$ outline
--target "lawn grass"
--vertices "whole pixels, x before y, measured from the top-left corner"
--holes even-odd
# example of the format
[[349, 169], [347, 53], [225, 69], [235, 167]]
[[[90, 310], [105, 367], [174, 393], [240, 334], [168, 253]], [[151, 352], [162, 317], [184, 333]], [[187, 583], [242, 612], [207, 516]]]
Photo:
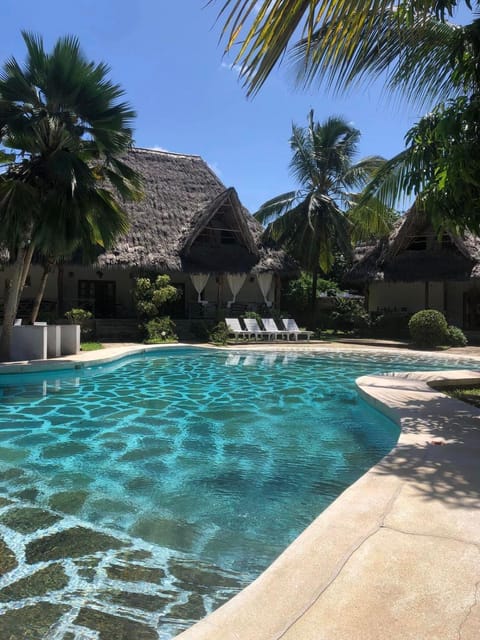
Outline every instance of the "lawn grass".
[[103, 344], [102, 344], [98, 342], [84, 342], [82, 343], [81, 344], [81, 351], [92, 351], [96, 350], [103, 349]]
[[441, 391], [452, 397], [457, 399], [468, 403], [480, 408], [480, 386], [474, 387], [470, 386], [468, 387], [443, 387]]

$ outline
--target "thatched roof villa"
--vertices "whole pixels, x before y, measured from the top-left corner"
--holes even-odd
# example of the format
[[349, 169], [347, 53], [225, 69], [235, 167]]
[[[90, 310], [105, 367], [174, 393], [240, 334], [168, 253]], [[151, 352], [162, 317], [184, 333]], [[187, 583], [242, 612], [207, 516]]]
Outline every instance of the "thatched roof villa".
[[[144, 177], [144, 199], [126, 205], [131, 225], [127, 234], [119, 239], [113, 248], [99, 256], [97, 264], [90, 268], [74, 262], [63, 265], [56, 277], [50, 278], [44, 300], [58, 304], [61, 313], [75, 306], [91, 310], [97, 318], [134, 317], [134, 311], [131, 293], [135, 278], [142, 275], [169, 274], [173, 282], [182, 292], [182, 297], [168, 312], [179, 318], [214, 316], [216, 309], [224, 307], [237, 312], [263, 304], [270, 306], [279, 304], [280, 278], [296, 273], [296, 266], [283, 251], [261, 242], [262, 227], [242, 205], [234, 188], [226, 188], [204, 160], [199, 156], [136, 148], [129, 152], [127, 162]], [[40, 266], [34, 266], [22, 299], [22, 306], [25, 311], [37, 290], [41, 272]]]
[[459, 236], [447, 231], [439, 237], [424, 214], [414, 205], [405, 215], [389, 236], [371, 247], [364, 250], [363, 254], [347, 275], [346, 279], [350, 286], [361, 288], [367, 295], [369, 311], [373, 313], [394, 314], [410, 314], [424, 308], [433, 308], [444, 312], [449, 322], [470, 330], [480, 329], [480, 238], [469, 233]]

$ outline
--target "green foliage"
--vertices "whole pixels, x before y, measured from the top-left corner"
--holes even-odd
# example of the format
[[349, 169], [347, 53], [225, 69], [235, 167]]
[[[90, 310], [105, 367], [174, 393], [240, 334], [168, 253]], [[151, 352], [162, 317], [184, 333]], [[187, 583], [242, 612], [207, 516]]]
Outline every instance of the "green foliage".
[[480, 114], [480, 98], [478, 94], [471, 97], [463, 96], [445, 104], [441, 103], [426, 116], [421, 119], [408, 133], [406, 139], [408, 147], [406, 161], [409, 175], [405, 177], [405, 191], [419, 195], [419, 205], [424, 208], [437, 228], [447, 227], [455, 231], [467, 228], [476, 233], [480, 233], [480, 184], [478, 178], [480, 174], [480, 136], [479, 132]]
[[[308, 117], [308, 124], [305, 128], [293, 124], [290, 142], [292, 154], [290, 170], [301, 187], [271, 199], [262, 205], [255, 216], [266, 228], [264, 234], [266, 240], [273, 240], [279, 244], [297, 260], [303, 269], [312, 274], [312, 289], [310, 295], [310, 306], [314, 306], [316, 292], [315, 283], [319, 273], [329, 273], [338, 254], [350, 257], [352, 253], [350, 232], [352, 225], [348, 211], [357, 206], [352, 194], [361, 190], [385, 162], [381, 157], [371, 157], [355, 162], [361, 133], [342, 118], [332, 116], [321, 123], [315, 122], [311, 111]], [[356, 224], [365, 224], [365, 232], [378, 229], [382, 220], [382, 207], [377, 197], [377, 207], [368, 209], [368, 216], [359, 215]]]
[[158, 275], [154, 281], [147, 277], [137, 278], [135, 282], [135, 287], [133, 293], [136, 308], [140, 318], [145, 320], [157, 317], [160, 313], [161, 308], [167, 303], [173, 301], [179, 297], [179, 290], [171, 284], [169, 275]]
[[[312, 286], [312, 277], [310, 273], [302, 272], [299, 278], [290, 281], [285, 295], [285, 302], [293, 309], [301, 311], [307, 309], [309, 304]], [[333, 281], [319, 278], [317, 282], [317, 295], [324, 292], [333, 296], [340, 291], [337, 283]]]
[[73, 324], [79, 324], [81, 337], [82, 342], [87, 341], [93, 336], [93, 329], [91, 323], [94, 317], [92, 312], [79, 308], [72, 308], [71, 310], [65, 313], [65, 318], [69, 320]]
[[332, 311], [330, 315], [333, 326], [332, 328], [339, 330], [348, 330], [363, 331], [370, 327], [370, 318], [362, 302], [355, 299], [338, 299], [335, 310]]
[[166, 342], [173, 342], [179, 340], [175, 332], [176, 328], [175, 324], [168, 315], [160, 318], [153, 318], [145, 323], [146, 338], [144, 342], [148, 344], [156, 344]]
[[455, 347], [464, 347], [467, 345], [468, 341], [464, 333], [460, 328], [453, 325], [449, 325], [448, 330], [447, 337], [449, 345]]
[[258, 312], [252, 311], [248, 311], [244, 313], [239, 317], [244, 318], [255, 319], [259, 323], [261, 323], [261, 316]]
[[430, 309], [426, 309], [418, 312], [413, 315], [409, 322], [409, 329], [412, 340], [415, 345], [425, 347], [437, 347], [448, 343], [448, 326], [444, 315], [439, 311]]
[[229, 337], [229, 331], [227, 326], [225, 322], [221, 321], [216, 325], [213, 328], [210, 333], [210, 342], [215, 343], [213, 344], [223, 345], [227, 344]]

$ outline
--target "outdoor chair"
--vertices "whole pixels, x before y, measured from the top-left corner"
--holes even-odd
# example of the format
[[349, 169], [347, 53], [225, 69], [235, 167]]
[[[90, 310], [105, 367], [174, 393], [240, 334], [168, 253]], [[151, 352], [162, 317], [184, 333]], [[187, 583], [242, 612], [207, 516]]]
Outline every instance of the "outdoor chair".
[[288, 339], [293, 339], [298, 342], [299, 337], [303, 335], [306, 336], [306, 340], [310, 340], [311, 335], [313, 335], [314, 331], [301, 330], [294, 319], [283, 319], [283, 324], [285, 328], [288, 333]]
[[284, 338], [288, 340], [288, 331], [279, 329], [273, 318], [262, 318], [262, 323], [266, 331], [270, 333], [275, 340]]
[[243, 329], [238, 318], [225, 318], [225, 322], [229, 331], [229, 333], [233, 334], [235, 339], [242, 337], [248, 339], [254, 335], [251, 331]]
[[243, 318], [246, 329], [255, 337], [255, 340], [258, 340], [258, 338], [262, 338], [273, 339], [273, 334], [270, 332], [262, 329], [255, 318]]

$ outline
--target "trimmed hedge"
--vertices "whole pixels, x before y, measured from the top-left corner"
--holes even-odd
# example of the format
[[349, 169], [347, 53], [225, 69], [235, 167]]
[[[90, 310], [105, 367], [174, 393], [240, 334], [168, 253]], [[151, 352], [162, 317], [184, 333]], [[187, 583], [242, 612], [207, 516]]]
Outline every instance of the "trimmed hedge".
[[417, 312], [413, 315], [409, 322], [409, 329], [412, 340], [416, 346], [433, 347], [449, 344], [448, 333], [448, 325], [444, 315], [440, 311], [428, 309]]

